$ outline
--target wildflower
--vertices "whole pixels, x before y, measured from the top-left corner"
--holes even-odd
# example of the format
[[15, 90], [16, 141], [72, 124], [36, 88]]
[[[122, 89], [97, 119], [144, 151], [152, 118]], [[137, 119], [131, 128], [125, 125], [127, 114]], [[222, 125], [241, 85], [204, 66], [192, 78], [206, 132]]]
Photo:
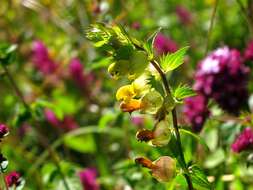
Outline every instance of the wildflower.
[[186, 25], [188, 25], [192, 23], [192, 16], [190, 12], [188, 11], [190, 10], [185, 9], [187, 8], [181, 5], [178, 5], [176, 8], [176, 14], [179, 19], [181, 22], [182, 23]]
[[73, 117], [69, 116], [65, 116], [61, 125], [63, 126], [61, 127], [67, 131], [70, 131], [74, 129], [79, 128], [79, 126], [76, 122]]
[[96, 180], [97, 176], [97, 172], [95, 168], [89, 168], [84, 170], [80, 172], [79, 171], [79, 175], [78, 173], [80, 179], [83, 186], [83, 189], [86, 190], [100, 190], [99, 185]]
[[58, 119], [53, 111], [49, 109], [45, 109], [44, 113], [46, 121], [53, 126], [59, 126], [60, 124], [60, 123], [59, 119]]
[[35, 41], [33, 44], [32, 51], [33, 55], [32, 56], [32, 60], [35, 67], [42, 73], [46, 75], [47, 74], [51, 74], [55, 72], [58, 66], [57, 65], [52, 59], [49, 54], [48, 50], [44, 44], [40, 41]]
[[197, 96], [190, 97], [186, 99], [185, 100], [184, 109], [183, 107], [183, 112], [188, 123], [189, 122], [192, 126], [194, 128], [192, 128], [194, 132], [200, 132], [205, 122], [205, 121], [209, 114], [209, 111], [207, 107], [207, 98], [201, 95], [197, 95]]
[[253, 131], [252, 129], [248, 127], [249, 128], [245, 128], [241, 134], [239, 135], [231, 146], [231, 147], [234, 152], [240, 153], [240, 152], [248, 149], [253, 148]]
[[142, 165], [142, 166], [147, 168], [151, 170], [151, 173], [154, 178], [161, 182], [167, 182], [171, 180], [175, 175], [176, 171], [176, 161], [170, 157], [168, 156], [163, 156], [153, 162], [147, 158], [141, 157], [135, 159], [135, 162]]
[[5, 178], [6, 182], [9, 188], [10, 187], [15, 186], [15, 187], [19, 186], [19, 185], [21, 182], [21, 175], [17, 172], [14, 171], [14, 172], [9, 173]]
[[9, 132], [8, 127], [4, 124], [0, 124], [0, 139], [1, 139], [6, 136], [7, 136]]
[[166, 54], [168, 53], [172, 53], [178, 50], [178, 46], [173, 40], [168, 37], [167, 37], [161, 33], [158, 33], [154, 41], [154, 46], [158, 55]]
[[49, 109], [45, 109], [45, 111], [44, 112], [46, 121], [51, 125], [55, 127], [60, 128], [66, 131], [69, 131], [75, 129], [79, 127], [78, 125], [72, 116], [67, 116], [69, 115], [64, 116], [64, 118], [62, 120], [58, 119], [54, 112], [53, 111]]
[[70, 62], [69, 67], [69, 71], [72, 78], [77, 85], [78, 86], [81, 88], [87, 88], [87, 86], [91, 85], [92, 82], [94, 77], [93, 76], [93, 75], [89, 73], [90, 74], [85, 74], [84, 71], [83, 66], [79, 59], [77, 58], [73, 58]]
[[198, 64], [198, 69], [195, 75], [195, 79], [196, 81], [194, 85], [195, 90], [204, 96], [212, 98], [219, 104], [221, 108], [222, 108], [230, 113], [237, 115], [242, 107], [247, 104], [248, 93], [247, 86], [248, 81], [249, 69], [243, 64], [242, 59], [239, 52], [234, 49], [229, 49], [228, 47], [224, 47], [216, 50], [209, 55], [203, 60]]
[[245, 60], [253, 60], [253, 40], [251, 40], [247, 45], [247, 46], [244, 52], [244, 56]]

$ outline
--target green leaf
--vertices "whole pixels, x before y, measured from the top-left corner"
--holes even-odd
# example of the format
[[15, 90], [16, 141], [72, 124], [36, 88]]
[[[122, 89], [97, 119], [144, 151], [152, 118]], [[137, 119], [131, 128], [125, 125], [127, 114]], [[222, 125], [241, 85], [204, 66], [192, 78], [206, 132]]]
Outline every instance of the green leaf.
[[64, 139], [64, 144], [68, 147], [79, 152], [84, 153], [94, 153], [96, 150], [96, 145], [93, 136], [94, 135], [88, 134], [84, 135], [80, 135], [76, 136], [67, 135]]
[[205, 167], [208, 168], [214, 168], [221, 164], [222, 163], [226, 160], [226, 156], [224, 150], [221, 148], [220, 148], [215, 151], [215, 152], [208, 156], [204, 164]]
[[210, 190], [212, 186], [210, 182], [208, 181], [207, 177], [201, 168], [200, 168], [196, 165], [191, 165], [193, 166], [189, 167], [190, 174], [193, 184], [194, 188], [195, 188], [199, 190]]
[[187, 47], [184, 47], [175, 52], [175, 53], [164, 55], [161, 57], [160, 62], [161, 66], [165, 72], [171, 71], [175, 69], [181, 65], [182, 63], [183, 65], [184, 60], [184, 56], [185, 56], [187, 49], [188, 51], [189, 46], [185, 46]]
[[99, 58], [94, 60], [89, 64], [87, 65], [88, 69], [93, 70], [104, 68], [108, 67], [113, 61], [114, 60], [110, 57], [101, 57], [103, 58]]
[[123, 46], [116, 50], [115, 51], [114, 59], [117, 60], [129, 60], [134, 51], [133, 46], [129, 45], [124, 45], [126, 46]]
[[2, 43], [0, 45], [0, 63], [3, 64], [7, 65], [11, 62], [13, 57], [14, 57], [15, 50], [17, 49], [17, 45], [16, 44], [12, 44]]
[[203, 146], [207, 152], [210, 151], [209, 148], [206, 143], [204, 139], [196, 134], [195, 134], [190, 131], [183, 129], [179, 129], [180, 134], [181, 133], [185, 133], [183, 134], [189, 135], [193, 137], [195, 139], [202, 145], [203, 145]]
[[192, 88], [187, 85], [180, 85], [174, 90], [173, 91], [173, 96], [174, 96], [178, 103], [182, 103], [182, 100], [188, 97], [195, 96], [196, 94], [196, 93]]
[[154, 42], [157, 35], [161, 30], [161, 27], [156, 30], [156, 31], [151, 34], [147, 40], [147, 41], [144, 45], [144, 49], [148, 52], [149, 58], [152, 59], [154, 58], [154, 50], [153, 52]]
[[56, 105], [46, 100], [38, 99], [40, 100], [37, 100], [34, 104], [33, 102], [32, 107], [40, 107], [44, 109], [45, 108], [50, 108], [56, 115], [58, 119], [62, 120], [64, 116], [64, 113], [63, 112], [58, 105]]

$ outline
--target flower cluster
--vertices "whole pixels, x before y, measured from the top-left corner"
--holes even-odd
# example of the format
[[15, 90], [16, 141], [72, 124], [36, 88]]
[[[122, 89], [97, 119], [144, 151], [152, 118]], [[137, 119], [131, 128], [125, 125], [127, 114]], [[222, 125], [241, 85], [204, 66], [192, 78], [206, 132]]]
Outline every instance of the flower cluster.
[[166, 54], [168, 53], [172, 53], [178, 50], [178, 45], [170, 38], [166, 36], [161, 33], [158, 33], [154, 41], [154, 46], [158, 55]]
[[253, 148], [253, 131], [252, 129], [248, 127], [249, 128], [245, 128], [241, 134], [239, 135], [231, 146], [232, 150], [235, 152], [239, 153], [244, 150], [251, 149]]
[[188, 25], [192, 23], [192, 16], [188, 9], [185, 9], [187, 8], [181, 5], [178, 5], [176, 8], [176, 14], [182, 24]]
[[4, 137], [8, 135], [9, 131], [7, 126], [4, 124], [0, 124], [0, 140]]
[[244, 52], [244, 56], [245, 60], [253, 60], [253, 40], [249, 42]]
[[205, 96], [199, 95], [196, 96], [187, 98], [188, 99], [185, 99], [184, 109], [183, 110], [184, 114], [186, 117], [187, 122], [191, 123], [193, 131], [196, 132], [200, 132], [205, 121], [209, 114], [209, 111], [207, 107], [207, 103], [208, 101]]
[[46, 121], [51, 125], [54, 127], [61, 129], [63, 129], [65, 131], [69, 131], [75, 129], [79, 127], [77, 123], [75, 121], [73, 117], [69, 116], [66, 116], [62, 119], [64, 120], [59, 120], [53, 111], [49, 109], [45, 109], [44, 113]]
[[56, 70], [58, 66], [57, 64], [50, 56], [47, 48], [42, 41], [36, 41], [33, 43], [32, 52], [32, 60], [35, 67], [36, 68], [43, 74], [45, 75], [54, 73]]
[[69, 67], [69, 71], [71, 76], [73, 80], [79, 88], [84, 90], [87, 94], [89, 91], [89, 87], [90, 87], [92, 82], [94, 79], [93, 75], [91, 73], [85, 74], [87, 73], [84, 73], [83, 65], [82, 64], [78, 58], [73, 58], [70, 62]]
[[81, 182], [83, 186], [84, 190], [100, 190], [99, 185], [96, 180], [98, 173], [97, 175], [97, 170], [94, 168], [88, 168], [84, 170], [79, 172], [79, 175], [78, 173]]
[[199, 63], [197, 71], [195, 75], [195, 79], [196, 81], [194, 85], [195, 90], [207, 98], [213, 98], [220, 106], [222, 108], [230, 113], [234, 114], [238, 114], [240, 110], [247, 102], [248, 93], [247, 88], [249, 69], [245, 66], [241, 57], [240, 52], [234, 49], [229, 49], [228, 47], [224, 47], [216, 50], [210, 54], [203, 60]]
[[8, 186], [8, 187], [12, 187], [13, 186], [18, 187], [20, 185], [21, 181], [21, 175], [17, 172], [14, 171], [14, 172], [9, 173], [5, 178], [6, 182]]

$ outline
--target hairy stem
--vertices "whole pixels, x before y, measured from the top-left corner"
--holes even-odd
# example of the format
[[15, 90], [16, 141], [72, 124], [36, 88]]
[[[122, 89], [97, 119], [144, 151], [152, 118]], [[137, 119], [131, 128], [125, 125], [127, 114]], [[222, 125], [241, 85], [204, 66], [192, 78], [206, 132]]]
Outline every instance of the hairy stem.
[[[180, 153], [179, 157], [180, 156], [183, 162], [183, 164], [184, 176], [187, 182], [189, 190], [194, 190], [193, 187], [191, 179], [189, 173], [189, 171], [186, 164], [183, 152], [181, 141], [180, 132], [179, 134], [179, 129], [177, 121], [177, 114], [176, 109], [175, 107], [172, 111], [173, 125], [175, 131], [176, 141]], [[160, 67], [158, 63], [154, 60], [151, 61], [152, 64], [159, 73], [161, 77], [165, 90], [166, 94], [169, 95], [171, 94], [170, 87], [165, 74]]]
[[[51, 147], [47, 141], [47, 139], [40, 133], [38, 133], [40, 141], [44, 148], [47, 148], [52, 159], [61, 176], [64, 185], [66, 190], [70, 190], [70, 189], [66, 180], [66, 178], [64, 174], [61, 170], [60, 166], [59, 161], [56, 156], [57, 154]], [[25, 107], [30, 113], [31, 110], [29, 105], [25, 100], [25, 99], [17, 85], [14, 79], [10, 73], [7, 67], [3, 64], [1, 64], [3, 69], [11, 84], [16, 94]]]

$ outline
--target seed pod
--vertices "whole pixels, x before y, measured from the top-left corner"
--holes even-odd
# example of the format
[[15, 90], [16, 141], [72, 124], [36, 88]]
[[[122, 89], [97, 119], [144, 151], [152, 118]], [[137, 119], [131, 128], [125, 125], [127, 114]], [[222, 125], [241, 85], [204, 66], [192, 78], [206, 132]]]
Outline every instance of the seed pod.
[[146, 158], [142, 157], [136, 158], [135, 161], [136, 163], [141, 165], [151, 170], [151, 172], [152, 176], [160, 182], [167, 182], [171, 180], [174, 177], [176, 173], [176, 161], [172, 158], [168, 156], [163, 156], [153, 162], [150, 160]]
[[163, 146], [168, 144], [171, 138], [171, 131], [168, 125], [165, 121], [161, 121], [155, 126], [154, 130], [150, 131], [152, 130], [143, 129], [137, 132], [136, 136], [137, 140], [141, 141], [148, 142], [153, 146]]
[[152, 163], [155, 165], [152, 170], [151, 172], [153, 177], [159, 181], [162, 182], [167, 182], [169, 181], [175, 176], [176, 172], [176, 161], [170, 157], [168, 156], [163, 156], [161, 157]]
[[156, 126], [154, 132], [154, 138], [151, 142], [152, 145], [155, 146], [164, 146], [168, 144], [171, 138], [171, 131], [169, 127], [168, 128], [168, 123], [165, 121], [160, 121]]

